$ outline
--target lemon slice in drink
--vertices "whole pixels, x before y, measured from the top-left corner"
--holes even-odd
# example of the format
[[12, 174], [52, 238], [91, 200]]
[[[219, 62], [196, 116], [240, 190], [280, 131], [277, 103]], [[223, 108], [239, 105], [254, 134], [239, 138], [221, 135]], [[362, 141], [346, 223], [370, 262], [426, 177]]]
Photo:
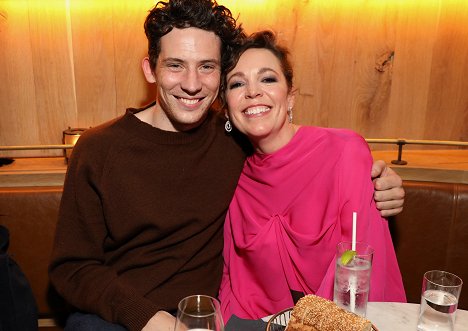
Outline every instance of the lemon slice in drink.
[[341, 256], [341, 263], [342, 265], [346, 265], [353, 259], [356, 254], [356, 251], [350, 250], [346, 250]]

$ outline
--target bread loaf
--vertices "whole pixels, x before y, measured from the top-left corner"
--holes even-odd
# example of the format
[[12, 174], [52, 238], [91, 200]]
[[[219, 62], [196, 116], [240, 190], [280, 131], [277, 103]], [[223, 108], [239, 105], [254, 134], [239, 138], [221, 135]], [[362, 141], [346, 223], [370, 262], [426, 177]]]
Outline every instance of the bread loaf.
[[287, 326], [286, 331], [372, 331], [372, 325], [370, 321], [362, 317], [347, 311], [337, 306], [335, 303], [323, 298], [313, 295], [307, 295], [299, 300], [293, 309], [290, 319]]

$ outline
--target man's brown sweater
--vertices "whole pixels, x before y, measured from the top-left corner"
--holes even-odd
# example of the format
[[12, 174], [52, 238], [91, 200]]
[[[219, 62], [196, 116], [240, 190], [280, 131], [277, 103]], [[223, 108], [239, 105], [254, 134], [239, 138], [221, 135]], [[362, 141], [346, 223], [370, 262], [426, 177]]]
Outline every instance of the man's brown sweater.
[[223, 120], [212, 112], [199, 128], [183, 133], [162, 131], [139, 120], [132, 114], [139, 110], [128, 110], [124, 116], [95, 128], [87, 130], [73, 150], [65, 183], [50, 270], [51, 281], [61, 295], [71, 304], [81, 310], [99, 315], [110, 322], [121, 324], [130, 330], [140, 330], [158, 310], [175, 311], [179, 300], [188, 295], [197, 294], [217, 295], [222, 271], [223, 225], [226, 211], [236, 186], [245, 156], [244, 152], [223, 129]]

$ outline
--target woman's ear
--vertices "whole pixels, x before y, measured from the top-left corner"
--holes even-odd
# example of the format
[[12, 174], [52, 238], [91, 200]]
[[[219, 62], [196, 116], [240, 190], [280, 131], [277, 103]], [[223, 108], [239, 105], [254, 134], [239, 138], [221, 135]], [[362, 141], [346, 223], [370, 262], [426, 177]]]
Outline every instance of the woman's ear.
[[156, 83], [156, 79], [153, 71], [151, 68], [150, 61], [148, 57], [144, 57], [142, 61], [142, 68], [146, 79], [148, 83]]
[[287, 98], [288, 104], [288, 109], [293, 109], [295, 104], [295, 100], [296, 90], [292, 90], [289, 94]]

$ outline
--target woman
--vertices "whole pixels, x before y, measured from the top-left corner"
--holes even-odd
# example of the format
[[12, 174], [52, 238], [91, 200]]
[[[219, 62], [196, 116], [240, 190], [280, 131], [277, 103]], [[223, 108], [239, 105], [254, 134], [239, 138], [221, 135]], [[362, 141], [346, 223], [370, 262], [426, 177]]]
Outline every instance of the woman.
[[238, 51], [233, 65], [224, 78], [224, 96], [228, 106], [228, 118], [238, 130], [247, 135], [256, 152], [247, 159], [225, 222], [224, 271], [220, 293], [223, 315], [226, 322], [233, 313], [242, 318], [256, 319], [293, 306], [293, 295], [313, 293], [329, 299], [333, 298], [334, 262], [336, 243], [351, 240], [352, 212], [357, 212], [357, 240], [369, 243], [375, 249], [369, 301], [406, 301], [401, 277], [386, 220], [381, 217], [373, 199], [374, 188], [368, 175], [373, 161], [366, 142], [361, 136], [349, 130], [299, 126], [292, 123], [292, 111], [294, 104], [292, 69], [287, 56], [287, 50], [277, 44], [273, 32], [263, 31], [252, 35]]

